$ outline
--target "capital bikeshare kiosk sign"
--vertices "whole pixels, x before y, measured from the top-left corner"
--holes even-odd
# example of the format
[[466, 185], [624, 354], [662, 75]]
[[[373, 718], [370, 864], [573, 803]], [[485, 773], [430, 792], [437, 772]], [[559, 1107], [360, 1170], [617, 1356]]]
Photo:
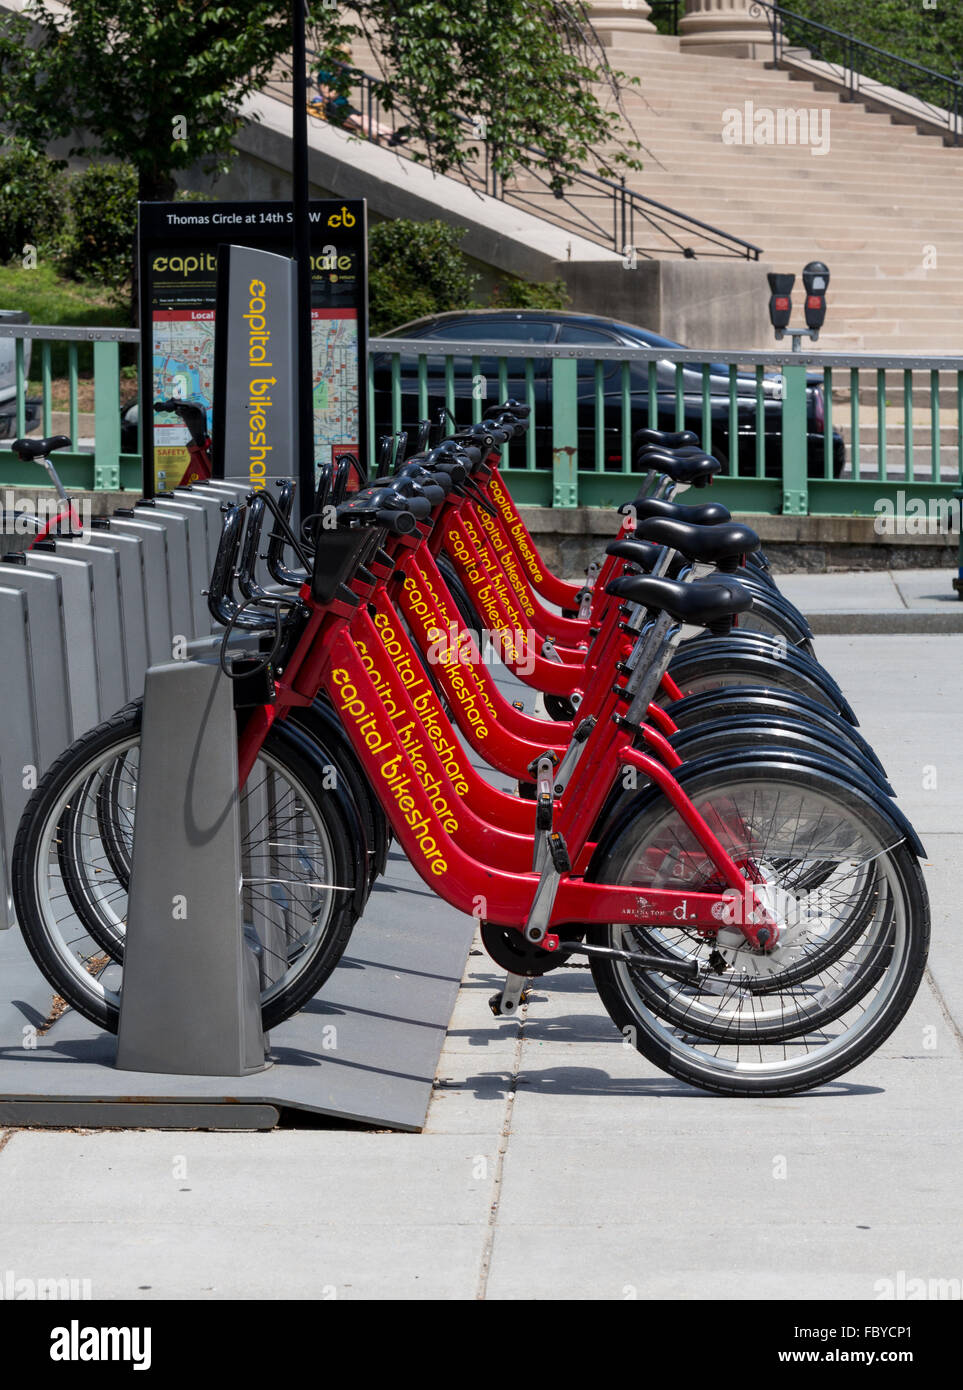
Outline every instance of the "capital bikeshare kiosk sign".
[[[294, 434], [278, 433], [283, 417], [293, 421], [286, 392], [295, 390], [294, 373], [284, 368], [286, 345], [293, 337], [293, 279], [283, 263], [291, 252], [292, 207], [287, 202], [213, 203], [140, 203], [138, 225], [142, 335], [141, 362], [145, 496], [168, 489], [195, 473], [199, 450], [181, 413], [154, 413], [153, 403], [173, 399], [200, 407], [192, 416], [206, 421], [214, 476], [249, 477], [253, 465], [259, 478], [299, 475]], [[366, 460], [367, 244], [364, 201], [313, 200], [310, 204], [312, 280], [312, 378], [315, 466], [351, 452]], [[257, 378], [241, 379], [232, 368], [219, 381], [225, 390], [216, 393], [217, 313], [236, 310], [248, 335], [248, 365], [264, 367], [260, 386], [246, 390]], [[218, 299], [218, 260], [229, 242], [234, 287], [229, 298]], [[248, 429], [252, 398], [264, 404], [264, 444], [250, 442], [258, 430]], [[271, 253], [257, 274], [239, 261], [242, 248]], [[265, 365], [280, 353], [284, 377]], [[223, 421], [215, 417], [215, 396], [226, 405]], [[256, 280], [265, 286], [261, 297], [251, 287]], [[255, 340], [259, 331], [271, 334], [262, 344]], [[263, 327], [254, 329], [258, 315], [265, 317]], [[251, 308], [264, 297], [264, 309]]]
[[289, 258], [243, 246], [229, 245], [219, 247], [215, 347], [213, 434], [213, 476], [236, 478], [249, 482], [253, 490], [262, 488], [269, 477], [299, 477], [297, 398], [296, 263]]

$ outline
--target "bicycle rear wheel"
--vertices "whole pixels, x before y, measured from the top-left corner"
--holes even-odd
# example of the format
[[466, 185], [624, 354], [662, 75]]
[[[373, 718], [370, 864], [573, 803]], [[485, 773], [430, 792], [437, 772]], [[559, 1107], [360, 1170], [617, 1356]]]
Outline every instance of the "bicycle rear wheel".
[[[17, 836], [13, 859], [13, 892], [20, 925], [32, 957], [57, 993], [98, 1025], [116, 1032], [123, 978], [123, 949], [127, 916], [127, 890], [142, 713], [131, 706], [72, 745], [44, 776], [27, 806]], [[336, 799], [325, 790], [318, 769], [293, 740], [275, 729], [268, 737], [240, 799], [244, 935], [258, 958], [264, 1028], [279, 1024], [315, 994], [343, 954], [367, 885], [364, 849], [349, 838]], [[113, 809], [105, 817], [105, 797]]]

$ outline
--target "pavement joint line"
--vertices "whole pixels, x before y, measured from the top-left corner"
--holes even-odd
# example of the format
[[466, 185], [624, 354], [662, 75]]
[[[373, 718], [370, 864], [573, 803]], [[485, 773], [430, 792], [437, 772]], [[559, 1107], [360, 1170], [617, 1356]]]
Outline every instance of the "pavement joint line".
[[887, 571], [887, 575], [891, 582], [899, 600], [902, 604], [904, 609], [908, 610], [910, 606], [901, 590], [894, 574], [892, 571]]
[[953, 1016], [945, 997], [937, 981], [933, 975], [929, 963], [924, 969], [924, 977], [929, 985], [936, 999], [938, 1006], [944, 1017], [962, 1055], [963, 1053], [963, 1033]]
[[497, 1150], [492, 1196], [479, 1270], [479, 1278], [476, 1293], [476, 1301], [485, 1301], [489, 1281], [505, 1160], [511, 1135], [511, 1124], [521, 1066], [521, 1058], [524, 1039], [524, 1023], [527, 1017], [528, 1003], [524, 1002], [516, 1018], [518, 1026], [512, 1056], [510, 1076], [510, 1088], [506, 1099], [504, 1115]]

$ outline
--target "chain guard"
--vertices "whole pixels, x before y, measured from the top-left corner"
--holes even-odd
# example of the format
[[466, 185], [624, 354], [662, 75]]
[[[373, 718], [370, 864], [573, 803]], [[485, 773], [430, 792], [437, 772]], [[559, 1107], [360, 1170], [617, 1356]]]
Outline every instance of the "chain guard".
[[[560, 950], [552, 952], [526, 941], [520, 930], [513, 928], [504, 928], [483, 921], [480, 931], [483, 945], [490, 956], [500, 967], [514, 974], [525, 975], [542, 975], [566, 963], [572, 955], [572, 951]], [[584, 932], [565, 930], [566, 940], [584, 939]]]

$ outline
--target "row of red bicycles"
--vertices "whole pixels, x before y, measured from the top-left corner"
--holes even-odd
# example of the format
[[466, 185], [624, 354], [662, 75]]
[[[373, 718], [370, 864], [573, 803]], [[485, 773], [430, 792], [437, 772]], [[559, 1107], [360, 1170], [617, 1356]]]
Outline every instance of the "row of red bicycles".
[[[688, 433], [638, 432], [636, 490], [613, 519], [613, 539], [582, 584], [565, 582], [548, 568], [499, 469], [500, 445], [528, 429], [528, 409], [510, 399], [479, 424], [433, 443], [425, 429], [410, 457], [382, 458], [381, 476], [348, 494], [343, 471], [324, 470], [312, 516], [293, 527], [294, 483], [266, 489], [227, 509], [208, 602], [225, 631], [220, 662], [236, 683], [245, 931], [260, 964], [263, 1021], [269, 1029], [305, 1005], [336, 966], [395, 841], [433, 893], [479, 921], [483, 945], [507, 978], [491, 1002], [497, 1016], [515, 1013], [530, 981], [563, 965], [586, 965], [616, 1029], [659, 1069], [710, 1092], [768, 1096], [804, 1091], [846, 1073], [886, 1040], [913, 1001], [925, 964], [930, 922], [918, 841], [838, 685], [816, 660], [806, 621], [778, 591], [754, 533], [717, 504], [679, 502], [679, 488], [702, 489], [719, 467]], [[41, 780], [20, 824], [13, 865], [17, 911], [30, 951], [58, 994], [98, 1024], [118, 1027], [142, 712], [137, 702], [74, 743]]]

